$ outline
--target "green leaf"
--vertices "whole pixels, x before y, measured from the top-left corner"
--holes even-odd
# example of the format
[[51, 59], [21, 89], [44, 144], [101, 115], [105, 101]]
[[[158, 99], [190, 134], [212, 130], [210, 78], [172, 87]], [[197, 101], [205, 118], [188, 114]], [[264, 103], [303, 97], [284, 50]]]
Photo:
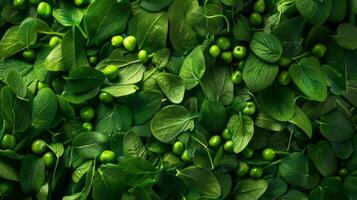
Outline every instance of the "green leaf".
[[245, 16], [241, 15], [240, 14], [237, 18], [237, 20], [233, 27], [233, 34], [236, 39], [244, 41], [250, 41], [250, 40], [252, 36], [252, 32], [253, 34], [252, 28], [249, 21]]
[[100, 91], [105, 92], [106, 92], [110, 94], [115, 97], [118, 97], [127, 96], [134, 93], [138, 90], [139, 90], [138, 86], [134, 85], [112, 85], [114, 86], [109, 86], [105, 87]]
[[253, 137], [254, 129], [254, 123], [252, 119], [249, 116], [245, 115], [233, 115], [229, 120], [227, 124], [227, 128], [232, 134], [233, 148], [235, 153], [238, 153], [244, 150], [247, 146], [250, 141]]
[[37, 37], [39, 32], [52, 32], [47, 24], [47, 23], [39, 19], [31, 17], [27, 17], [24, 21], [23, 20], [19, 27], [17, 37], [21, 44], [28, 46], [33, 45], [36, 43]]
[[273, 63], [277, 62], [282, 54], [283, 50], [282, 46], [278, 38], [272, 34], [263, 32], [256, 32], [253, 36], [252, 40], [251, 40], [249, 45], [251, 50], [260, 58], [267, 62]]
[[27, 193], [34, 192], [34, 193], [38, 192], [45, 182], [45, 168], [44, 161], [40, 158], [32, 155], [28, 155], [22, 160], [21, 165], [20, 175], [19, 178], [22, 190]]
[[193, 166], [190, 166], [177, 172], [177, 176], [184, 180], [189, 186], [195, 188], [199, 190], [206, 196], [210, 198], [217, 199], [221, 194], [221, 188], [219, 183], [216, 177], [210, 171], [206, 171], [197, 167]]
[[297, 190], [292, 189], [290, 190], [284, 195], [279, 199], [281, 200], [308, 200], [307, 196], [303, 193]]
[[31, 109], [28, 101], [18, 99], [15, 95], [16, 94], [12, 93], [9, 87], [3, 87], [1, 91], [1, 109], [2, 116], [6, 121], [9, 125], [12, 130], [16, 132], [22, 132], [26, 130], [29, 126], [31, 122], [30, 117]]
[[30, 64], [26, 62], [18, 60], [12, 59], [0, 59], [0, 80], [5, 80], [7, 75], [9, 71], [13, 70], [17, 70], [21, 75], [26, 85], [30, 85], [34, 80], [35, 78], [33, 72], [33, 66]]
[[49, 147], [47, 148], [51, 149], [51, 150], [55, 155], [58, 158], [62, 156], [64, 152], [64, 147], [62, 143], [53, 143], [47, 146]]
[[126, 67], [119, 68], [119, 78], [118, 82], [116, 82], [113, 84], [119, 85], [123, 85], [139, 83], [143, 78], [144, 73], [146, 69], [145, 65], [137, 63], [133, 64], [132, 64]]
[[279, 70], [277, 65], [271, 64], [264, 61], [260, 59], [256, 56], [254, 54], [250, 54], [248, 57], [244, 66], [243, 73], [242, 72], [243, 79], [249, 90], [253, 92], [265, 89], [271, 85], [275, 79], [277, 75]]
[[3, 179], [14, 181], [19, 181], [19, 177], [18, 173], [14, 167], [7, 162], [6, 161], [6, 160], [2, 158], [0, 161], [0, 177]]
[[309, 119], [306, 115], [300, 108], [296, 107], [296, 111], [294, 116], [289, 121], [289, 122], [294, 124], [300, 128], [311, 138], [313, 133], [312, 132], [312, 127], [311, 123]]
[[87, 60], [86, 51], [86, 40], [77, 28], [73, 27], [73, 28], [68, 31], [67, 31], [62, 40], [62, 44], [61, 49], [63, 58], [63, 62], [67, 69], [68, 67], [70, 71], [76, 70], [74, 69], [85, 66], [89, 66], [89, 64]]
[[197, 34], [195, 31], [193, 26], [194, 22], [194, 18], [193, 13], [199, 10], [199, 6], [197, 1], [185, 0], [175, 0], [170, 6], [168, 12], [168, 17], [170, 25], [169, 36], [171, 44], [176, 51], [181, 54], [189, 52], [192, 49], [198, 44]]
[[53, 16], [61, 25], [66, 26], [78, 26], [81, 22], [83, 18], [83, 14], [82, 11], [71, 5], [63, 2], [60, 3], [62, 3], [61, 5], [62, 7], [58, 9], [54, 9], [52, 13]]
[[150, 11], [154, 12], [159, 11], [171, 4], [173, 0], [142, 0], [140, 4], [141, 6], [142, 7], [147, 10]]
[[58, 105], [59, 113], [64, 117], [67, 119], [73, 119], [77, 116], [75, 116], [75, 111], [71, 104], [69, 104], [71, 103], [67, 101], [61, 96], [57, 96], [58, 101]]
[[92, 44], [98, 45], [105, 41], [109, 37], [121, 33], [125, 30], [130, 13], [130, 3], [126, 0], [119, 1], [115, 0], [102, 0], [91, 3], [84, 18], [84, 23], [86, 31], [90, 40]]
[[86, 66], [80, 67], [79, 66], [71, 72], [68, 77], [65, 77], [66, 85], [67, 88], [71, 90], [71, 92], [76, 93], [81, 93], [89, 91], [94, 89], [98, 87], [104, 82], [106, 78], [104, 74], [102, 72], [91, 67]]
[[197, 14], [193, 16], [198, 18], [195, 21], [193, 27], [200, 36], [205, 37], [208, 35], [216, 35], [220, 33], [225, 26], [224, 19], [221, 17], [205, 17], [208, 16], [217, 16], [222, 15], [223, 11], [223, 7], [222, 6], [219, 2], [215, 1], [216, 2], [212, 1], [210, 2], [206, 2], [205, 6], [200, 8]]
[[126, 185], [125, 175], [122, 171], [118, 166], [109, 164], [110, 165], [102, 165], [95, 174], [92, 188], [93, 188], [92, 192], [92, 196], [94, 200], [103, 200], [101, 199], [112, 200], [121, 199], [122, 194], [125, 190], [124, 186]]
[[345, 197], [343, 186], [341, 181], [335, 177], [328, 177], [321, 181], [320, 185], [316, 188], [311, 191], [309, 195], [309, 199], [317, 199], [332, 200], [336, 199], [347, 200], [346, 195]]
[[286, 123], [280, 122], [275, 120], [269, 116], [265, 113], [263, 112], [259, 112], [254, 122], [255, 126], [265, 129], [266, 129], [279, 132], [285, 129], [286, 127]]
[[341, 159], [347, 159], [351, 156], [354, 151], [352, 141], [348, 140], [347, 141], [341, 142], [332, 142], [332, 148], [336, 156]]
[[99, 87], [84, 93], [75, 93], [68, 89], [65, 90], [62, 96], [64, 99], [71, 103], [75, 104], [79, 104], [89, 99], [96, 97], [100, 91], [100, 89]]
[[263, 200], [273, 199], [277, 199], [287, 191], [288, 187], [288, 186], [282, 179], [278, 178], [267, 179], [268, 185], [268, 187], [265, 192], [261, 198]]
[[202, 46], [199, 45], [185, 58], [182, 64], [181, 69], [179, 74], [184, 80], [186, 89], [189, 90], [196, 86], [200, 81], [205, 72], [206, 68], [204, 56], [202, 50]]
[[41, 200], [46, 200], [48, 199], [49, 187], [47, 182], [46, 184], [41, 187], [36, 196], [36, 199]]
[[81, 157], [86, 158], [96, 158], [105, 148], [104, 144], [107, 143], [108, 139], [107, 136], [101, 133], [97, 132], [83, 132], [76, 135], [76, 136], [73, 140], [72, 144], [74, 149]]
[[167, 143], [173, 142], [179, 134], [185, 131], [192, 129], [194, 126], [194, 124], [191, 116], [187, 109], [181, 106], [172, 105], [165, 107], [155, 114], [151, 122], [151, 129], [153, 134], [156, 138], [162, 142]]
[[324, 74], [326, 80], [327, 86], [329, 86], [332, 93], [336, 95], [341, 95], [346, 88], [346, 81], [344, 75], [343, 75], [337, 70], [331, 66], [325, 64], [321, 66], [321, 69]]
[[324, 1], [318, 0], [296, 0], [296, 6], [301, 15], [309, 22], [313, 24], [323, 24], [328, 18], [333, 8], [333, 0], [322, 0]]
[[28, 90], [24, 82], [20, 73], [16, 70], [12, 69], [12, 70], [8, 72], [6, 79], [6, 82], [10, 88], [13, 93], [17, 95], [17, 96], [21, 98], [25, 98], [27, 95], [27, 90]]
[[84, 175], [88, 172], [92, 165], [93, 161], [90, 160], [90, 161], [85, 162], [75, 169], [71, 177], [72, 177], [72, 181], [75, 183], [78, 183], [79, 181], [83, 176]]
[[313, 57], [307, 57], [309, 58], [304, 58], [297, 64], [292, 64], [289, 68], [289, 74], [294, 82], [298, 87], [306, 96], [312, 100], [319, 101], [321, 102], [326, 100], [327, 94], [327, 85], [324, 78], [323, 74], [320, 68], [319, 60]]
[[157, 83], [160, 88], [167, 97], [171, 102], [176, 104], [181, 103], [184, 97], [185, 91], [185, 83], [183, 79], [179, 76], [173, 74], [167, 73], [160, 73], [156, 78]]
[[355, 173], [353, 173], [346, 177], [344, 180], [343, 186], [347, 197], [351, 200], [355, 199], [357, 196], [357, 174]]
[[42, 88], [35, 97], [33, 101], [32, 112], [32, 126], [38, 129], [44, 129], [49, 128], [56, 115], [57, 111], [57, 97], [56, 95], [51, 89], [47, 88]]
[[146, 150], [144, 145], [139, 136], [129, 131], [129, 132], [125, 134], [123, 142], [123, 152], [125, 156], [130, 157], [145, 157], [146, 153]]
[[[128, 26], [128, 33], [135, 36], [137, 40], [138, 49], [144, 49], [150, 52], [154, 52], [158, 50], [166, 47], [167, 38], [168, 30], [168, 18], [166, 12], [159, 12], [153, 13], [146, 11], [142, 9], [137, 9], [133, 14], [129, 21]], [[141, 5], [145, 2], [141, 1]]]
[[300, 15], [299, 17], [295, 17], [287, 20], [281, 21], [281, 23], [272, 30], [271, 33], [277, 37], [278, 37], [281, 43], [283, 48], [283, 52], [282, 56], [287, 57], [292, 57], [297, 56], [301, 53], [303, 48], [302, 46], [303, 38], [302, 40], [303, 34], [304, 26], [306, 22]]
[[354, 132], [354, 128], [351, 125], [341, 113], [336, 110], [335, 110], [321, 117], [320, 130], [323, 136], [327, 139], [333, 142], [341, 142], [345, 141], [349, 139], [353, 136]]
[[129, 106], [133, 114], [133, 120], [135, 125], [139, 125], [144, 123], [150, 119], [160, 110], [161, 106], [161, 96], [159, 93], [151, 91], [142, 91], [140, 92], [135, 94], [131, 96], [129, 101]]
[[335, 39], [338, 45], [344, 48], [352, 50], [357, 49], [357, 28], [355, 25], [348, 23], [343, 23], [339, 25], [337, 29], [337, 34]]
[[48, 80], [52, 78], [55, 72], [51, 72], [46, 70], [44, 63], [46, 58], [51, 51], [52, 50], [51, 48], [47, 46], [44, 46], [37, 51], [36, 52], [36, 59], [33, 67], [35, 78], [42, 82], [46, 82]]
[[310, 158], [311, 158], [319, 172], [325, 177], [326, 177], [334, 175], [337, 169], [338, 165], [338, 160], [336, 156], [335, 156], [330, 143], [326, 141], [320, 141], [316, 144], [310, 144], [307, 146], [307, 150]]
[[201, 125], [209, 131], [213, 132], [211, 133], [216, 133], [221, 131], [226, 127], [227, 121], [227, 114], [226, 109], [222, 103], [221, 102], [205, 100], [202, 104], [201, 109], [199, 114], [199, 118], [198, 120], [200, 124]]
[[202, 82], [201, 86], [203, 91], [209, 100], [214, 101], [219, 101], [226, 105], [230, 104], [232, 102], [234, 94], [234, 88], [233, 83], [231, 80], [231, 73], [229, 68], [225, 66], [221, 67], [212, 66], [208, 68], [207, 69], [202, 78]]
[[22, 44], [18, 38], [19, 32], [19, 26], [14, 26], [10, 28], [9, 28], [2, 37], [1, 41], [0, 42], [0, 58], [7, 58], [25, 49], [26, 45]]
[[289, 183], [296, 186], [307, 188], [311, 188], [311, 186], [313, 187], [318, 184], [319, 178], [319, 176], [310, 175], [310, 171], [308, 162], [307, 159], [300, 153], [296, 152], [291, 154], [284, 158], [283, 159], [279, 166], [279, 173], [284, 180]]
[[[291, 120], [294, 116], [296, 112], [295, 97], [294, 92], [288, 88], [283, 86], [273, 86], [259, 93], [258, 94], [257, 98], [261, 106], [265, 113], [272, 117], [274, 119], [280, 121], [286, 121]], [[280, 94], [278, 95], [271, 95], [273, 94]]]
[[333, 0], [333, 12], [331, 12], [329, 17], [328, 20], [328, 21], [336, 23], [336, 22], [340, 22], [344, 20], [346, 15], [347, 15], [348, 0]]
[[243, 179], [238, 182], [238, 187], [235, 195], [235, 199], [239, 200], [240, 199], [258, 200], [264, 193], [267, 190], [268, 186], [268, 182], [262, 179], [257, 180], [249, 179]]
[[108, 106], [102, 104], [98, 107], [97, 111], [96, 120], [96, 125], [95, 130], [108, 136], [112, 135], [114, 133], [121, 131], [125, 131], [129, 130], [132, 124], [132, 114], [130, 110], [125, 106], [120, 106], [118, 105], [114, 107]]
[[62, 53], [62, 45], [58, 44], [60, 45], [58, 45], [52, 49], [52, 50], [48, 55], [45, 60], [44, 65], [47, 71], [64, 71], [68, 69], [68, 66], [65, 66], [64, 61], [64, 59]]

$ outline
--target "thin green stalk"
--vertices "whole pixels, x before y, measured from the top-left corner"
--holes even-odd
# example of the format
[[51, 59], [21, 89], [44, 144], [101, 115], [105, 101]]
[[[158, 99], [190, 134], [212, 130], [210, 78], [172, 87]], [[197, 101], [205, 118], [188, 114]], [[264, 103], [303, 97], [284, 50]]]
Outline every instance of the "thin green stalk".
[[76, 26], [84, 37], [86, 38], [84, 39], [88, 39], [88, 36], [87, 35], [80, 25], [76, 25]]

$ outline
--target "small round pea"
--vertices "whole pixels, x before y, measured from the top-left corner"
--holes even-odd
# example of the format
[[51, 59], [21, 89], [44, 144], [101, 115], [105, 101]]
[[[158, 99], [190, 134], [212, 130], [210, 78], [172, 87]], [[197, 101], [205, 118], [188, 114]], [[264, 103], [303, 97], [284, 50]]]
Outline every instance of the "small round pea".
[[89, 56], [88, 60], [90, 61], [88, 62], [92, 65], [95, 65], [98, 61], [98, 57], [96, 56]]
[[62, 40], [60, 40], [62, 39], [56, 36], [55, 36], [51, 37], [51, 38], [49, 42], [49, 46], [50, 48], [54, 48], [56, 46], [61, 43]]
[[290, 75], [289, 75], [288, 71], [283, 71], [279, 74], [278, 78], [278, 82], [282, 85], [288, 85], [290, 83], [291, 79]]
[[319, 44], [314, 45], [314, 48], [313, 46], [311, 53], [312, 51], [312, 54], [318, 58], [322, 58], [325, 54], [327, 50], [326, 46], [323, 44], [317, 43]]
[[234, 149], [233, 151], [233, 141], [231, 140], [229, 140], [225, 142], [224, 146], [224, 150], [229, 153], [233, 153]]
[[216, 58], [217, 57], [221, 54], [221, 49], [217, 46], [219, 45], [213, 45], [209, 48], [209, 52], [212, 57]]
[[284, 57], [280, 57], [279, 61], [278, 62], [279, 66], [284, 67], [285, 67], [289, 66], [292, 61], [292, 59], [290, 58]]
[[113, 163], [115, 160], [116, 155], [115, 154], [113, 151], [109, 150], [104, 150], [100, 155], [100, 159], [101, 163]]
[[111, 43], [113, 47], [119, 47], [123, 45], [124, 38], [120, 35], [116, 35], [111, 38]]
[[104, 103], [109, 103], [113, 101], [114, 97], [110, 94], [106, 92], [101, 92], [99, 96], [99, 100]]
[[44, 160], [45, 167], [50, 168], [52, 168], [54, 166], [55, 162], [55, 155], [51, 152], [47, 152], [42, 156], [43, 162]]
[[232, 138], [232, 136], [230, 132], [226, 127], [222, 132], [222, 138], [224, 138], [226, 140], [231, 140]]
[[37, 13], [38, 15], [43, 17], [47, 17], [51, 16], [52, 10], [51, 6], [46, 2], [40, 2], [37, 7]]
[[144, 63], [146, 63], [149, 59], [148, 54], [146, 50], [140, 50], [138, 53], [138, 58], [139, 62]]
[[118, 68], [114, 65], [110, 65], [106, 67], [105, 67], [103, 71], [104, 75], [110, 80], [116, 79], [118, 76]]
[[186, 162], [191, 162], [192, 160], [191, 156], [190, 156], [188, 151], [186, 150], [182, 153], [181, 158], [182, 160]]
[[240, 71], [236, 71], [232, 73], [231, 80], [234, 84], [239, 84], [243, 81], [242, 74]]
[[128, 36], [124, 38], [123, 43], [124, 47], [130, 52], [134, 51], [136, 47], [136, 38], [133, 36]]
[[29, 49], [22, 52], [22, 54], [23, 58], [27, 61], [33, 61], [35, 58], [35, 51], [33, 49]]
[[87, 122], [91, 121], [94, 117], [95, 116], [95, 112], [93, 108], [88, 106], [87, 107], [83, 107], [80, 111], [80, 117], [83, 121]]
[[185, 149], [184, 150], [184, 145], [181, 141], [177, 141], [173, 144], [172, 148], [172, 152], [177, 155], [182, 155]]
[[86, 131], [92, 131], [93, 130], [93, 126], [92, 123], [88, 122], [84, 122], [82, 125], [82, 129]]
[[31, 147], [31, 148], [33, 152], [33, 153], [37, 154], [41, 154], [42, 153], [46, 150], [47, 146], [46, 142], [40, 139], [35, 140], [32, 144]]
[[262, 24], [263, 20], [262, 16], [258, 13], [256, 12], [252, 12], [249, 17], [249, 20], [251, 24], [256, 26]]
[[231, 46], [231, 43], [229, 39], [225, 37], [221, 37], [217, 39], [216, 43], [220, 50], [224, 51], [228, 50]]
[[209, 140], [209, 146], [214, 149], [218, 149], [220, 147], [221, 143], [221, 141], [222, 141], [220, 136], [219, 135], [216, 135], [212, 136]]
[[227, 52], [223, 52], [221, 55], [221, 59], [222, 59], [224, 63], [231, 63], [233, 60], [233, 56], [231, 51], [225, 51]]
[[246, 57], [247, 51], [246, 47], [242, 46], [238, 46], [234, 47], [233, 51], [233, 55], [235, 58], [240, 60]]

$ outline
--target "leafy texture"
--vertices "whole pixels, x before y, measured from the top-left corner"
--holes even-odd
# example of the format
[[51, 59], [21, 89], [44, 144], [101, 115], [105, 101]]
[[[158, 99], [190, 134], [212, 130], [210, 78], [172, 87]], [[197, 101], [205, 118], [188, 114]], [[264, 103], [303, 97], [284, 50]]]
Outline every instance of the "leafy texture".
[[0, 58], [7, 58], [25, 49], [26, 45], [22, 44], [18, 39], [19, 30], [19, 26], [14, 26], [7, 30], [5, 34], [3, 35], [1, 40], [0, 43]]
[[153, 118], [151, 122], [151, 129], [155, 137], [159, 140], [163, 142], [172, 142], [179, 134], [192, 128], [193, 128], [193, 122], [188, 111], [184, 107], [180, 106], [167, 106], [159, 111]]
[[239, 182], [238, 185], [237, 193], [235, 194], [235, 198], [238, 199], [242, 199], [257, 200], [261, 197], [268, 187], [268, 183], [264, 180], [260, 180], [244, 179]]
[[144, 10], [139, 10], [134, 13], [134, 16], [130, 18], [129, 24], [128, 28], [129, 34], [137, 36], [136, 37], [139, 49], [144, 49], [150, 52], [164, 48], [166, 44], [168, 29], [168, 20], [167, 13], [165, 12], [151, 13]]
[[121, 1], [111, 0], [105, 0], [101, 1], [96, 1], [89, 6], [87, 13], [84, 18], [85, 27], [92, 44], [99, 44], [109, 37], [122, 32], [126, 28], [126, 24], [128, 20], [130, 13], [130, 3], [126, 0]]
[[189, 90], [196, 86], [198, 84], [204, 73], [206, 68], [205, 64], [205, 60], [203, 55], [202, 48], [201, 46], [197, 46], [184, 60], [182, 66], [181, 65], [180, 75], [183, 79], [185, 82], [185, 86], [187, 90]]
[[345, 141], [351, 138], [354, 132], [353, 128], [348, 122], [342, 114], [337, 111], [333, 111], [321, 117], [320, 131], [324, 136], [326, 138], [331, 141], [336, 142], [340, 142]]
[[278, 73], [278, 66], [273, 64], [268, 63], [262, 60], [256, 56], [252, 54], [250, 54], [244, 66], [243, 73], [243, 79], [248, 88], [252, 91], [257, 91], [262, 90], [266, 88], [272, 84], [274, 80]]
[[180, 53], [185, 53], [194, 48], [198, 43], [197, 38], [197, 34], [194, 30], [193, 25], [193, 14], [198, 8], [198, 2], [189, 0], [175, 0], [169, 7], [168, 15], [169, 23], [171, 24], [170, 29], [169, 35], [170, 37], [170, 41], [174, 49]]
[[325, 22], [328, 18], [332, 9], [333, 4], [333, 0], [326, 0], [322, 1], [316, 0], [297, 0], [296, 2], [296, 6], [301, 15], [308, 21], [311, 23], [316, 24], [321, 24]]
[[[273, 86], [263, 91], [258, 94], [258, 100], [266, 114], [279, 121], [287, 121], [293, 118], [296, 112], [296, 108], [294, 104], [295, 98], [295, 96], [293, 92], [289, 89], [285, 87], [279, 86]], [[280, 95], [270, 95], [274, 93], [278, 94]]]
[[195, 167], [190, 167], [183, 169], [178, 172], [178, 176], [182, 178], [186, 183], [190, 185], [190, 186], [199, 190], [208, 197], [213, 198], [218, 198], [221, 194], [221, 188], [218, 181], [214, 175], [210, 172], [207, 172], [199, 168]]
[[337, 44], [342, 47], [347, 49], [351, 49], [352, 50], [357, 48], [357, 35], [356, 37], [357, 31], [357, 27], [351, 24], [347, 23], [342, 23], [344, 24], [340, 24], [337, 30], [337, 34], [336, 39]]
[[267, 33], [263, 32], [259, 32], [254, 34], [252, 39], [250, 43], [250, 47], [251, 49], [257, 56], [265, 61], [272, 63], [277, 62], [282, 54], [283, 50], [282, 46], [278, 38], [272, 34]]
[[305, 95], [313, 100], [320, 101], [324, 101], [327, 96], [327, 86], [320, 68], [319, 62], [316, 58], [310, 57], [308, 58], [304, 58], [298, 63], [300, 64], [295, 64], [291, 65], [289, 69], [289, 73], [291, 77], [294, 82]]
[[45, 88], [41, 90], [40, 90], [37, 96], [35, 97], [33, 101], [32, 112], [32, 126], [36, 128], [41, 129], [49, 128], [57, 112], [57, 98], [55, 94], [52, 90]]
[[229, 120], [227, 126], [228, 130], [232, 132], [233, 136], [232, 135], [233, 147], [235, 153], [238, 153], [244, 150], [252, 138], [253, 136], [254, 128], [253, 124], [254, 125], [253, 121], [249, 116], [241, 115], [233, 115]]

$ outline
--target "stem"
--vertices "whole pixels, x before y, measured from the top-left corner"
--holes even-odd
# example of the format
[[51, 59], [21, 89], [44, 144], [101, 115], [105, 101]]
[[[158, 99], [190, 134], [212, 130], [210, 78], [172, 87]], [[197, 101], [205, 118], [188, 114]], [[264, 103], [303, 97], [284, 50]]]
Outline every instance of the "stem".
[[271, 167], [278, 164], [283, 160], [280, 159], [278, 160], [277, 160], [268, 164], [268, 165], [263, 168], [264, 169]]
[[214, 164], [210, 153], [208, 147], [196, 138], [193, 136], [192, 137], [192, 138], [204, 147], [208, 155], [210, 162], [212, 171], [214, 168]]
[[58, 36], [63, 38], [64, 36], [64, 34], [63, 33], [53, 32], [40, 32], [40, 33], [49, 35], [53, 35]]
[[291, 152], [283, 151], [275, 151], [276, 154], [281, 155], [289, 155], [290, 153]]
[[76, 26], [85, 38], [86, 39], [88, 39], [87, 35], [80, 25], [76, 25]]
[[287, 151], [289, 151], [292, 139], [293, 134], [292, 130], [290, 133], [289, 140], [287, 148]]
[[293, 60], [297, 60], [306, 56], [309, 55], [309, 52], [305, 52], [305, 53], [299, 55], [292, 58]]
[[148, 79], [151, 75], [155, 73], [157, 69], [157, 67], [155, 67], [153, 71], [152, 69], [152, 73], [151, 71], [147, 76], [143, 78], [142, 82], [143, 82]]
[[227, 26], [227, 32], [230, 32], [230, 24], [228, 19], [225, 15], [221, 14], [217, 14], [219, 15], [205, 16], [207, 19], [212, 19], [217, 17], [221, 17], [224, 18], [225, 21]]

